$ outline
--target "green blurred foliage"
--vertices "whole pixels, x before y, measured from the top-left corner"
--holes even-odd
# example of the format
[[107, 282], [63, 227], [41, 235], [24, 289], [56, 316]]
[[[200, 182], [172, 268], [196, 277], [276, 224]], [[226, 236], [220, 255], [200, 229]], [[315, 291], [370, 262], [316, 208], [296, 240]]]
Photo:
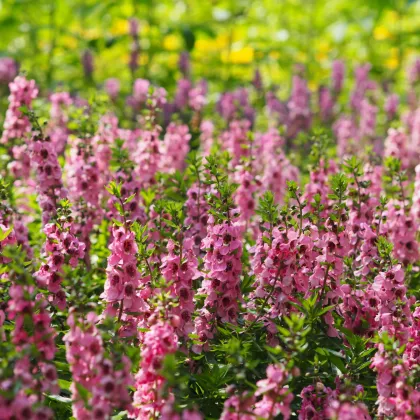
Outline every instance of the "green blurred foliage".
[[256, 68], [260, 68], [266, 83], [288, 86], [293, 63], [305, 63], [310, 82], [326, 80], [329, 73], [331, 60], [341, 57], [353, 66], [358, 63], [368, 61], [373, 64], [373, 72], [385, 80], [393, 80], [418, 51], [420, 43], [420, 1], [410, 0], [150, 0], [0, 0], [0, 54], [15, 57], [30, 77], [34, 77], [42, 87], [54, 88], [58, 85], [75, 89], [85, 88], [80, 57], [85, 49], [93, 51], [95, 64], [94, 83], [100, 84], [109, 77], [119, 77], [127, 88], [132, 79], [128, 66], [131, 39], [128, 33], [128, 18], [136, 16], [140, 23], [141, 65], [134, 76], [150, 79], [171, 89], [179, 75], [177, 64], [180, 51], [190, 50], [193, 64], [193, 76], [206, 78], [219, 89], [250, 81]]

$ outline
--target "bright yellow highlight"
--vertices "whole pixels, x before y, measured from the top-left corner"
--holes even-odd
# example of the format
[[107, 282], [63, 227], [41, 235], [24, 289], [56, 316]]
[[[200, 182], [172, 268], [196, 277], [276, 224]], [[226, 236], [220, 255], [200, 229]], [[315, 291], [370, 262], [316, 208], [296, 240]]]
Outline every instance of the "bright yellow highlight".
[[387, 60], [385, 62], [385, 67], [391, 70], [394, 70], [398, 68], [399, 64], [399, 58], [398, 49], [396, 48], [392, 48], [390, 52], [391, 53]]
[[241, 49], [235, 50], [230, 52], [225, 50], [221, 52], [221, 58], [222, 62], [226, 63], [239, 64], [248, 64], [254, 61], [254, 49], [251, 47], [245, 47]]
[[182, 42], [178, 35], [172, 34], [166, 35], [163, 41], [163, 48], [166, 50], [170, 51], [174, 51], [178, 50], [182, 48]]
[[113, 35], [123, 35], [128, 34], [129, 30], [129, 24], [127, 19], [118, 19], [114, 21], [110, 31]]
[[391, 38], [392, 36], [391, 32], [384, 26], [377, 26], [374, 30], [374, 38], [377, 40], [385, 40]]

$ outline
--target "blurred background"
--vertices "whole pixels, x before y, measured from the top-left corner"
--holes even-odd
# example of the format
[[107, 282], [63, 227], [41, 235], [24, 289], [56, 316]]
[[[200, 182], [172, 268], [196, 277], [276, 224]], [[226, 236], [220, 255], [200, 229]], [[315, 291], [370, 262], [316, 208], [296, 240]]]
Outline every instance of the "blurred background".
[[147, 78], [171, 91], [180, 75], [179, 60], [182, 52], [189, 52], [191, 59], [192, 78], [207, 78], [211, 87], [224, 89], [250, 82], [256, 69], [261, 71], [265, 85], [288, 86], [294, 63], [304, 63], [310, 88], [328, 79], [332, 60], [342, 57], [350, 67], [367, 61], [372, 64], [371, 75], [394, 82], [419, 52], [420, 38], [420, 1], [412, 0], [184, 0], [0, 0], [0, 57], [12, 57], [44, 90], [59, 87], [81, 90], [88, 85], [102, 85], [107, 78], [118, 77], [127, 90], [135, 78]]

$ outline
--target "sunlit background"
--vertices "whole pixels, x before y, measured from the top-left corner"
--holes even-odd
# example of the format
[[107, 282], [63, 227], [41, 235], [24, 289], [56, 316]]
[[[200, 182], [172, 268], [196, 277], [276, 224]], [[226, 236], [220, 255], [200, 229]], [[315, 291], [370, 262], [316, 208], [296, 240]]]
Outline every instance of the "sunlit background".
[[[350, 66], [367, 61], [372, 64], [372, 74], [380, 75], [383, 80], [394, 81], [419, 51], [420, 39], [420, 1], [408, 0], [235, 0], [228, 1], [206, 0], [115, 0], [102, 1], [92, 0], [2, 0], [0, 4], [0, 55], [12, 57], [19, 62], [20, 68], [36, 79], [42, 87], [54, 88], [59, 84], [77, 89], [83, 88], [85, 83], [81, 57], [87, 51], [92, 54], [93, 64], [92, 84], [101, 84], [109, 77], [120, 77], [128, 88], [133, 77], [148, 78], [169, 88], [174, 85], [179, 75], [178, 64], [180, 52], [190, 51], [193, 77], [205, 77], [211, 84], [224, 83], [224, 88], [250, 81], [256, 68], [261, 70], [266, 84], [288, 85], [293, 63], [304, 63], [311, 88], [315, 88], [312, 82], [328, 78], [331, 61], [336, 58], [344, 58]], [[129, 33], [129, 20], [135, 16], [139, 23], [139, 67], [132, 73], [128, 67], [133, 40]]]

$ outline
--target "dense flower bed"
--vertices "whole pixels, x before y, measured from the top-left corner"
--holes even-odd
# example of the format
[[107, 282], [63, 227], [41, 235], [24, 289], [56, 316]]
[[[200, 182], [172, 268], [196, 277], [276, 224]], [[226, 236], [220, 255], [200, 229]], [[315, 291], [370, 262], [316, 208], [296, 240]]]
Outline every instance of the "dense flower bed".
[[[395, 93], [369, 76], [369, 65], [358, 66], [352, 78], [342, 61], [333, 62], [330, 84], [311, 94], [301, 67], [296, 67], [289, 99], [282, 101], [263, 82], [258, 72], [251, 85], [209, 97], [205, 80], [195, 83], [189, 76], [188, 56], [181, 57], [184, 74], [173, 94], [147, 80], [136, 79], [130, 96], [123, 99], [117, 78], [106, 81], [107, 99], [99, 94], [89, 101], [77, 95], [59, 91], [42, 96], [35, 81], [18, 74], [9, 85], [9, 104], [1, 137], [0, 232], [0, 419], [96, 419], [121, 418], [186, 420], [213, 419], [420, 419], [420, 253], [420, 60], [410, 68], [404, 92]], [[2, 79], [9, 80], [18, 69], [8, 60]]]

